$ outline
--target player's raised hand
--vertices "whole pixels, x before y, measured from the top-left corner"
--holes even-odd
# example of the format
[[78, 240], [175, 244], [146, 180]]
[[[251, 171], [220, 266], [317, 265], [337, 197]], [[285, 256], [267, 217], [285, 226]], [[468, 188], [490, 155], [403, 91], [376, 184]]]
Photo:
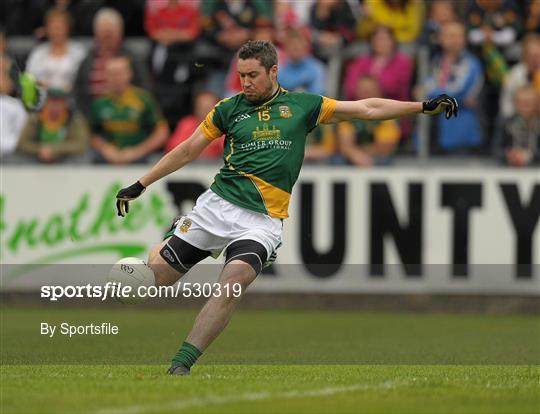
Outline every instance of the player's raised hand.
[[445, 111], [445, 115], [446, 119], [450, 119], [453, 114], [457, 118], [458, 110], [458, 104], [455, 98], [449, 96], [445, 94], [442, 94], [428, 101], [424, 101], [422, 108], [422, 113], [430, 115], [438, 114]]
[[117, 193], [116, 197], [117, 201], [116, 202], [117, 212], [118, 216], [124, 217], [129, 211], [129, 201], [133, 200], [139, 197], [146, 189], [138, 180], [136, 183], [128, 187], [122, 189]]

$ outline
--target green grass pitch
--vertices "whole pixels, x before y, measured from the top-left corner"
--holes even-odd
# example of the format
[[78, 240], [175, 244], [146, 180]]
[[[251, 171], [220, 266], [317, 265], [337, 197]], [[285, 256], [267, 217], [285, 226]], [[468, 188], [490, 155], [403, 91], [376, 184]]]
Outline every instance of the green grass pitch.
[[[170, 377], [164, 374], [169, 360], [190, 327], [195, 311], [138, 307], [91, 309], [19, 307], [2, 307], [0, 413], [100, 413], [104, 414], [171, 413], [538, 413], [540, 409], [540, 325], [537, 316], [517, 315], [394, 314], [390, 313], [239, 310], [228, 328], [204, 355], [189, 377]], [[117, 337], [44, 338], [39, 333], [39, 321], [81, 323], [111, 321], [121, 328]]]

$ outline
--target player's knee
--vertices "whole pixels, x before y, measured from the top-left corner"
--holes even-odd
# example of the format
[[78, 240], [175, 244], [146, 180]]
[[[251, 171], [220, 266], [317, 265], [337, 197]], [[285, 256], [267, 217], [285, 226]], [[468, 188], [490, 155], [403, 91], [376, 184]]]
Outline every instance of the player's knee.
[[257, 275], [251, 265], [245, 262], [239, 260], [235, 260], [228, 263], [224, 269], [220, 277], [220, 281], [222, 296], [222, 300], [229, 302], [238, 302], [246, 291], [249, 286], [255, 279]]
[[[262, 270], [264, 264], [268, 259], [268, 254], [266, 248], [260, 243], [254, 240], [247, 239], [243, 239], [234, 242], [227, 248], [226, 257], [226, 265], [233, 264], [233, 263], [238, 264], [242, 263], [249, 266], [253, 271], [256, 277]], [[246, 268], [245, 273], [247, 274], [251, 273]], [[243, 267], [238, 269], [243, 271]]]

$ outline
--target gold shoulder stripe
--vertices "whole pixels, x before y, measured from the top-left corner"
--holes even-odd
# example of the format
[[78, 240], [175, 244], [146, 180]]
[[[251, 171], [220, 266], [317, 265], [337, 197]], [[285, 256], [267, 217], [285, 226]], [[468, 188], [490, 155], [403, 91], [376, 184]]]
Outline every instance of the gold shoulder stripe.
[[337, 101], [323, 96], [322, 98], [321, 111], [320, 109], [319, 119], [317, 123], [325, 123], [330, 119], [331, 119], [334, 114], [337, 103]]
[[206, 117], [204, 121], [201, 124], [201, 129], [203, 133], [207, 139], [212, 140], [219, 138], [224, 133], [217, 128], [213, 122], [213, 118], [215, 113], [215, 107]]

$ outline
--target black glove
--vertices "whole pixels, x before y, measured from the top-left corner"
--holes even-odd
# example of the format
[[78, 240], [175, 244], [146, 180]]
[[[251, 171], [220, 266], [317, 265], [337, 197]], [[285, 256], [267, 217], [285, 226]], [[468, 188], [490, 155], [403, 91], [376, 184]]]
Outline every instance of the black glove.
[[129, 211], [129, 201], [133, 200], [140, 196], [146, 189], [138, 180], [136, 183], [128, 187], [122, 189], [118, 192], [116, 196], [117, 200], [116, 204], [118, 216], [124, 217]]
[[455, 98], [449, 96], [445, 94], [436, 97], [428, 101], [423, 102], [422, 113], [430, 115], [438, 114], [442, 112], [442, 111], [446, 111], [445, 114], [446, 119], [448, 119], [453, 115], [457, 118], [458, 110], [458, 104]]

